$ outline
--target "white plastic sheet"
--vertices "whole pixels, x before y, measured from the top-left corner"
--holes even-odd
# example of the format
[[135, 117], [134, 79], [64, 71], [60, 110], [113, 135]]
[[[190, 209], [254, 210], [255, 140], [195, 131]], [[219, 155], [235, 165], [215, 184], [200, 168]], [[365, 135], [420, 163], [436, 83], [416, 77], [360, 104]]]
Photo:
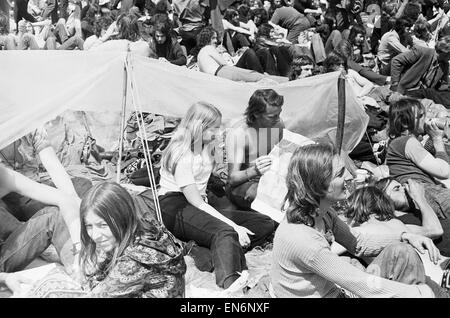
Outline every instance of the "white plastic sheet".
[[[2, 133], [0, 137], [0, 149], [60, 114], [67, 109], [103, 112], [120, 112], [122, 103], [124, 68], [127, 52], [54, 51], [0, 51], [0, 125]], [[181, 117], [192, 103], [202, 100], [216, 105], [221, 111], [225, 121], [243, 115], [250, 97], [257, 88], [272, 88], [284, 96], [285, 100], [281, 116], [290, 130], [310, 138], [325, 136], [335, 139], [338, 106], [337, 91], [337, 81], [340, 73], [331, 73], [281, 84], [269, 83], [264, 84], [235, 82], [144, 57], [129, 54], [127, 111], [133, 110], [130, 84], [132, 80], [136, 99], [141, 103], [143, 111]], [[347, 84], [346, 97], [346, 120], [343, 146], [344, 150], [351, 150], [356, 146], [365, 131], [368, 121], [368, 117]]]

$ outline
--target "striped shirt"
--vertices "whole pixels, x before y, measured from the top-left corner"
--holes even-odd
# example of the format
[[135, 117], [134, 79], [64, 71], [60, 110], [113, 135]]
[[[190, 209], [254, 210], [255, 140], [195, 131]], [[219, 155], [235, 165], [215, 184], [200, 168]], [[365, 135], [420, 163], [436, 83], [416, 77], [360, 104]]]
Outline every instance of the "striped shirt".
[[[306, 225], [288, 223], [285, 218], [280, 224], [275, 234], [273, 250], [273, 265], [270, 273], [275, 296], [280, 297], [342, 297], [342, 288], [359, 297], [433, 297], [434, 295], [429, 287], [425, 285], [408, 285], [388, 280], [366, 273], [347, 262], [331, 251], [330, 244], [324, 235], [315, 229]], [[324, 220], [334, 235], [336, 242], [342, 245], [351, 253], [357, 256], [376, 256], [389, 244], [400, 242], [401, 233], [387, 233], [370, 232], [362, 233], [356, 228], [352, 229], [336, 216], [336, 212], [330, 211], [325, 214]]]

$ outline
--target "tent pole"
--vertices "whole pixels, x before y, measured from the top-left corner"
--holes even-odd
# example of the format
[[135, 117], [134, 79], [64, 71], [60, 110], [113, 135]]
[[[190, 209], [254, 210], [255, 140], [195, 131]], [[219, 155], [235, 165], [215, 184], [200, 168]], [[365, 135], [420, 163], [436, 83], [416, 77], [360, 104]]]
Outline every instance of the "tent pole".
[[346, 106], [345, 78], [343, 74], [341, 74], [338, 79], [338, 116], [336, 136], [336, 146], [339, 154], [340, 153], [341, 155], [342, 148], [344, 129], [345, 122]]
[[[119, 137], [119, 155], [117, 163], [117, 171], [116, 182], [120, 184], [121, 174], [121, 161], [123, 149], [123, 135], [125, 128], [125, 118], [126, 106], [127, 98], [126, 100], [127, 92], [127, 75], [128, 77], [127, 71], [126, 64], [124, 64], [123, 86], [122, 108], [121, 117], [121, 121]], [[125, 63], [127, 63], [128, 57], [128, 55], [127, 55]]]

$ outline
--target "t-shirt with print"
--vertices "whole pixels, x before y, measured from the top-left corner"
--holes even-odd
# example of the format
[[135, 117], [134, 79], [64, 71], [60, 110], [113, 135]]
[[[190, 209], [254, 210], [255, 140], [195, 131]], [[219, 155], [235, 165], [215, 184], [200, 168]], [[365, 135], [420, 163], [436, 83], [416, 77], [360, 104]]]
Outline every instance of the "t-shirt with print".
[[202, 196], [206, 196], [206, 189], [208, 181], [213, 169], [213, 160], [208, 147], [205, 147], [200, 154], [193, 154], [191, 151], [184, 155], [178, 163], [174, 174], [171, 173], [163, 167], [161, 168], [160, 173], [161, 176], [160, 181], [160, 186], [159, 195], [163, 195], [169, 192], [182, 192], [181, 188], [191, 184], [196, 184], [199, 191]]
[[38, 155], [44, 149], [51, 146], [45, 128], [40, 128], [12, 143], [0, 151], [0, 159], [3, 165], [9, 168], [11, 168], [36, 181], [40, 181], [39, 172], [44, 171]]

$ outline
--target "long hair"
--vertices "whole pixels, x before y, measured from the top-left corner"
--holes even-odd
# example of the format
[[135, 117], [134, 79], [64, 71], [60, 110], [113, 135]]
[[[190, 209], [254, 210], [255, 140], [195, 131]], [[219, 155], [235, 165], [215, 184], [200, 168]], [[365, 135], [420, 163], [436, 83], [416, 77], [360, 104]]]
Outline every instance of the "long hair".
[[385, 177], [378, 180], [372, 184], [370, 185], [377, 188], [383, 192], [384, 194], [387, 190], [387, 189], [391, 182], [395, 180], [393, 177], [389, 176], [387, 177]]
[[332, 144], [324, 143], [305, 145], [297, 149], [292, 156], [288, 168], [289, 172], [286, 178], [286, 183], [288, 190], [284, 200], [288, 205], [286, 212], [287, 219], [289, 223], [305, 224], [310, 226], [314, 226], [314, 217], [321, 200], [325, 197], [333, 177], [333, 160], [338, 153]]
[[347, 59], [353, 60], [354, 56], [353, 46], [349, 40], [341, 40], [334, 50], [334, 52], [338, 54]]
[[169, 20], [161, 20], [156, 22], [154, 26], [151, 34], [154, 40], [156, 46], [156, 39], [155, 37], [156, 31], [161, 32], [166, 38], [166, 42], [162, 45], [168, 46], [172, 45], [173, 41], [173, 32], [172, 25]]
[[374, 215], [377, 220], [382, 221], [387, 221], [394, 218], [394, 206], [391, 200], [379, 189], [373, 186], [367, 186], [355, 190], [350, 196], [348, 200], [349, 202], [349, 206], [346, 213], [346, 217], [350, 218], [357, 224], [361, 224], [369, 220], [370, 216]]
[[388, 127], [388, 134], [391, 139], [397, 138], [406, 133], [411, 134], [418, 135], [419, 112], [425, 113], [425, 109], [420, 101], [412, 98], [402, 98], [396, 102], [391, 105], [389, 110]]
[[128, 40], [134, 42], [138, 40], [140, 36], [140, 33], [138, 24], [137, 19], [134, 15], [127, 14], [123, 14], [118, 17], [117, 21], [117, 25], [119, 32], [118, 38], [121, 39]]
[[333, 51], [334, 52], [330, 52], [330, 53], [324, 61], [323, 64], [324, 73], [333, 72], [336, 70], [334, 68], [342, 64], [346, 71], [348, 68], [347, 59], [340, 54]]
[[217, 34], [217, 31], [211, 26], [206, 26], [199, 32], [196, 38], [196, 41], [198, 50], [199, 50], [205, 46], [210, 44], [211, 42], [211, 40], [214, 34]]
[[364, 38], [366, 35], [366, 31], [364, 27], [360, 25], [356, 24], [352, 26], [349, 33], [348, 40], [352, 45], [355, 45], [355, 42], [354, 42], [357, 35], [358, 34], [362, 34]]
[[270, 33], [274, 28], [273, 26], [267, 23], [262, 23], [258, 28], [257, 37], [265, 37], [268, 39], [270, 39]]
[[197, 102], [190, 107], [178, 126], [168, 146], [164, 151], [162, 158], [162, 167], [174, 175], [178, 163], [188, 152], [192, 152], [195, 145], [202, 145], [202, 137], [205, 130], [213, 126], [216, 121], [222, 117], [221, 112], [214, 106], [205, 102]]
[[257, 89], [252, 95], [249, 100], [248, 106], [245, 112], [247, 126], [251, 127], [255, 121], [257, 115], [265, 113], [267, 108], [267, 105], [271, 106], [280, 107], [284, 104], [284, 97], [278, 94], [275, 90], [271, 89]]
[[141, 224], [136, 214], [135, 207], [132, 197], [125, 189], [115, 182], [103, 182], [92, 187], [83, 197], [80, 208], [81, 228], [81, 241], [80, 260], [82, 272], [86, 275], [90, 275], [100, 269], [97, 261], [96, 244], [91, 238], [88, 233], [86, 227], [85, 219], [88, 212], [92, 212], [105, 221], [119, 245], [112, 251], [112, 258], [105, 270], [106, 274], [117, 262], [117, 258], [121, 256], [126, 248], [131, 244], [137, 235], [141, 234], [142, 229]]
[[232, 24], [236, 26], [239, 26], [239, 24], [235, 25], [237, 24], [233, 21], [233, 18], [239, 16], [239, 15], [238, 11], [233, 8], [227, 8], [225, 12], [223, 18]]

